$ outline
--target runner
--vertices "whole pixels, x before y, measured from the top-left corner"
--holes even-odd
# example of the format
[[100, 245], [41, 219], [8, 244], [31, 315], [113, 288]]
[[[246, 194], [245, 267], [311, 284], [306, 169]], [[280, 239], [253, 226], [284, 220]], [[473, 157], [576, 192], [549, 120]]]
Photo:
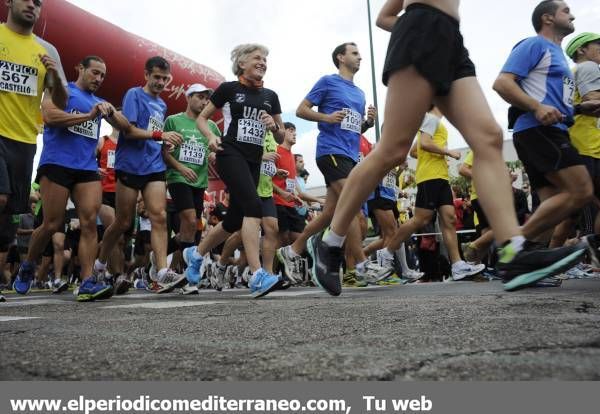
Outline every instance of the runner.
[[[45, 120], [44, 145], [39, 164], [38, 172], [43, 208], [43, 222], [32, 234], [27, 258], [21, 265], [15, 284], [16, 292], [26, 294], [33, 279], [36, 262], [54, 233], [58, 231], [64, 232], [65, 220], [65, 210], [70, 195], [77, 210], [81, 232], [78, 255], [82, 274], [84, 278], [77, 295], [77, 301], [87, 301], [104, 298], [111, 288], [92, 275], [92, 264], [97, 251], [97, 238], [96, 219], [100, 207], [101, 191], [95, 155], [100, 127], [100, 119], [104, 118], [115, 127], [124, 128], [128, 125], [127, 120], [117, 112], [111, 104], [95, 96], [95, 92], [100, 88], [106, 76], [106, 65], [99, 56], [86, 56], [78, 66], [79, 75], [76, 81], [68, 84], [69, 98], [65, 110], [60, 109], [49, 99], [45, 98], [42, 102], [42, 112]], [[62, 266], [54, 271], [59, 275], [62, 270]]]
[[[525, 168], [531, 186], [539, 195], [541, 203], [522, 228], [523, 235], [529, 240], [547, 243], [551, 232], [556, 225], [585, 206], [593, 198], [593, 184], [582, 160], [570, 141], [568, 126], [572, 125], [574, 116], [573, 95], [575, 88], [574, 80], [560, 45], [563, 38], [574, 31], [573, 16], [567, 4], [561, 1], [543, 1], [533, 10], [532, 22], [537, 35], [523, 40], [514, 47], [493, 87], [503, 99], [521, 111], [515, 116], [513, 139], [517, 153]], [[510, 289], [516, 285], [511, 280], [506, 286]]]
[[[66, 81], [58, 53], [54, 46], [33, 34], [33, 28], [41, 13], [42, 2], [22, 0], [13, 0], [6, 3], [8, 8], [7, 22], [0, 25], [0, 42], [3, 46], [0, 62], [9, 80], [0, 80], [0, 252], [8, 251], [8, 247], [15, 238], [18, 221], [13, 220], [13, 215], [26, 212], [28, 208], [33, 161], [36, 150], [36, 139], [41, 126], [40, 104], [44, 90], [57, 107], [65, 108], [67, 100]], [[20, 281], [14, 286], [19, 292], [27, 293], [31, 284], [31, 280]], [[0, 295], [0, 301], [4, 298]]]
[[[337, 46], [332, 53], [332, 60], [338, 70], [337, 74], [323, 76], [314, 86], [299, 106], [296, 113], [298, 117], [318, 123], [319, 133], [317, 140], [317, 165], [324, 176], [327, 188], [326, 201], [322, 214], [308, 224], [305, 229], [291, 245], [278, 249], [278, 258], [283, 265], [287, 275], [292, 278], [293, 269], [298, 268], [296, 263], [307, 247], [307, 242], [310, 237], [325, 228], [330, 222], [340, 194], [350, 172], [358, 162], [360, 135], [373, 126], [376, 113], [375, 107], [369, 106], [365, 120], [365, 108], [366, 104], [364, 92], [354, 84], [353, 79], [360, 68], [361, 56], [355, 43], [348, 42]], [[354, 215], [348, 223], [349, 238], [346, 247], [357, 262], [356, 266], [357, 274], [364, 279], [380, 280], [391, 274], [391, 269], [383, 269], [367, 260], [363, 252], [359, 220]], [[318, 112], [311, 108], [318, 105]]]
[[[163, 156], [168, 167], [167, 172], [167, 179], [168, 189], [179, 217], [178, 251], [180, 252], [189, 247], [195, 246], [197, 223], [202, 217], [205, 190], [208, 186], [208, 171], [209, 155], [208, 140], [198, 129], [196, 123], [198, 116], [206, 106], [213, 91], [202, 84], [193, 84], [186, 90], [187, 107], [185, 112], [167, 117], [165, 124], [165, 131], [174, 131], [180, 133], [183, 138], [182, 144], [175, 147], [172, 153], [163, 150]], [[220, 137], [220, 132], [217, 126], [213, 121], [209, 120], [208, 125], [213, 134]]]
[[[522, 248], [525, 240], [520, 233], [510, 195], [510, 184], [502, 157], [502, 131], [494, 119], [476, 78], [474, 65], [469, 58], [459, 30], [458, 1], [434, 0], [424, 3], [417, 1], [387, 0], [377, 18], [377, 26], [392, 32], [382, 79], [388, 87], [385, 118], [386, 126], [378, 146], [362, 164], [351, 174], [346, 191], [341, 195], [331, 227], [323, 240], [321, 234], [314, 240], [317, 272], [315, 276], [321, 287], [333, 295], [341, 294], [340, 282], [335, 276], [342, 256], [341, 249], [348, 228], [361, 204], [377, 184], [391, 168], [403, 162], [426, 111], [434, 103], [465, 138], [475, 154], [474, 175], [480, 198], [498, 242], [502, 247], [498, 268], [507, 282], [514, 279], [511, 289], [525, 287], [575, 261], [583, 254], [583, 249], [569, 248], [551, 251], [529, 251]], [[407, 13], [397, 17], [404, 8]]]
[[[216, 157], [218, 173], [229, 190], [231, 201], [224, 221], [213, 228], [197, 247], [185, 249], [183, 255], [187, 265], [186, 274], [189, 283], [198, 283], [204, 255], [228, 238], [230, 234], [240, 229], [244, 248], [250, 268], [253, 274], [249, 284], [253, 297], [265, 296], [276, 287], [279, 278], [266, 271], [261, 265], [259, 255], [259, 229], [263, 214], [261, 201], [257, 193], [265, 135], [267, 130], [272, 131], [277, 141], [282, 141], [284, 133], [279, 98], [275, 92], [263, 86], [263, 79], [267, 69], [268, 48], [257, 44], [244, 44], [236, 47], [231, 54], [233, 74], [238, 77], [238, 81], [222, 83], [212, 95], [208, 104], [197, 119], [198, 128], [209, 140], [209, 148], [217, 153]], [[223, 139], [211, 132], [207, 122], [218, 108], [223, 110], [227, 121]]]
[[106, 273], [106, 263], [121, 236], [129, 229], [134, 217], [138, 193], [141, 192], [152, 227], [151, 242], [158, 270], [156, 282], [160, 285], [157, 293], [169, 292], [185, 282], [185, 277], [167, 268], [166, 192], [165, 175], [166, 166], [163, 160], [161, 142], [171, 148], [182, 143], [181, 134], [171, 131], [163, 133], [163, 125], [166, 112], [166, 104], [159, 96], [171, 78], [169, 62], [158, 55], [148, 59], [145, 64], [145, 86], [129, 89], [123, 100], [123, 114], [130, 123], [126, 129], [121, 128], [116, 152], [115, 167], [117, 180], [116, 195], [116, 219], [105, 232], [98, 258], [94, 264], [94, 272], [104, 278]]

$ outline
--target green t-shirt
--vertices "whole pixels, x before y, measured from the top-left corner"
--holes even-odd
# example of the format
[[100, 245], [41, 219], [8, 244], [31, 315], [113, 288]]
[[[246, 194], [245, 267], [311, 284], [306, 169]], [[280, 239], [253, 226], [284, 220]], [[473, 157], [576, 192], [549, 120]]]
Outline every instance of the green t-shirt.
[[[188, 182], [176, 169], [168, 168], [166, 174], [167, 184], [178, 183], [183, 183], [198, 188], [206, 188], [208, 185], [208, 156], [209, 154], [208, 141], [197, 128], [195, 120], [190, 118], [184, 113], [180, 113], [167, 117], [164, 126], [164, 131], [174, 131], [180, 133], [183, 138], [183, 142], [181, 146], [176, 147], [171, 154], [178, 162], [191, 169], [196, 173], [198, 178], [195, 182]], [[217, 126], [213, 121], [209, 120], [208, 123], [211, 130], [215, 135], [220, 136], [220, 132]]]
[[[261, 166], [261, 172], [257, 189], [259, 197], [272, 197], [273, 193], [273, 187], [272, 178], [275, 174], [277, 169], [274, 162], [270, 162], [262, 161]], [[269, 130], [265, 136], [264, 145], [264, 153], [273, 152], [277, 152], [277, 144], [272, 134]]]

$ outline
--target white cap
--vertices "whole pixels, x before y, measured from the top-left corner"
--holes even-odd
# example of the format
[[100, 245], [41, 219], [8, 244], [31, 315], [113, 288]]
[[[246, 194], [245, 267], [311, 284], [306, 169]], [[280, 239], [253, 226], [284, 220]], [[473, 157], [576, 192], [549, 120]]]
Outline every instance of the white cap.
[[209, 92], [209, 94], [212, 94], [213, 90], [199, 83], [195, 83], [195, 84], [190, 85], [186, 92], [185, 91], [186, 96], [189, 96], [194, 93]]

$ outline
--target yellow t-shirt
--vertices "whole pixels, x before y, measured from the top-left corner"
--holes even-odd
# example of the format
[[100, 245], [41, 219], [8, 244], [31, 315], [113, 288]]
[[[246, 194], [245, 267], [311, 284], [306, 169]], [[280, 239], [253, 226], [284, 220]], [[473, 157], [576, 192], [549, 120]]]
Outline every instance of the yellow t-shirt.
[[[569, 130], [569, 134], [573, 145], [581, 155], [587, 156], [595, 158], [600, 158], [600, 118], [584, 115], [576, 115], [574, 118], [574, 124]], [[580, 104], [582, 101], [578, 88], [575, 88], [574, 99], [574, 104]], [[576, 73], [577, 68], [574, 68], [572, 73]]]
[[[463, 162], [463, 163], [472, 168], [473, 164], [473, 151], [469, 150]], [[474, 184], [472, 178], [470, 181], [470, 199], [472, 200], [477, 199], [477, 195]]]
[[[419, 184], [422, 182], [435, 179], [442, 179], [449, 180], [448, 168], [448, 164], [444, 155], [429, 152], [422, 149], [420, 144], [421, 132], [419, 132], [417, 138], [417, 152], [416, 183]], [[447, 129], [440, 121], [432, 138], [434, 142], [439, 148], [447, 148], [448, 134]]]
[[[39, 54], [51, 56], [60, 65], [57, 51], [53, 46], [34, 35], [21, 35], [12, 31], [4, 24], [0, 24], [0, 135], [10, 139], [30, 144], [35, 144], [37, 136], [41, 132], [42, 120], [40, 106], [42, 96], [46, 82], [46, 69], [39, 58]], [[59, 73], [64, 82], [64, 74], [60, 68]]]

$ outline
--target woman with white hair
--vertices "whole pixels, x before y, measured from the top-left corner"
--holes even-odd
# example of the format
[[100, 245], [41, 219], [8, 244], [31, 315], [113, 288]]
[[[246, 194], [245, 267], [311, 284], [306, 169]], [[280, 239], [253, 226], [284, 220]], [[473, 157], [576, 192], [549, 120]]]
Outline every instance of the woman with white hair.
[[[257, 44], [244, 44], [236, 47], [231, 53], [232, 69], [238, 80], [221, 84], [211, 97], [209, 102], [198, 118], [197, 123], [199, 130], [208, 138], [210, 149], [216, 152], [217, 171], [231, 194], [230, 204], [225, 219], [211, 231], [199, 245], [184, 250], [184, 259], [187, 265], [186, 276], [191, 284], [198, 283], [203, 257], [212, 248], [223, 242], [232, 233], [241, 229], [242, 240], [249, 266], [253, 274], [249, 286], [254, 297], [263, 296], [276, 288], [279, 278], [269, 273], [261, 267], [259, 252], [259, 232], [262, 215], [262, 205], [256, 189], [258, 184], [265, 136], [268, 130], [272, 132], [279, 143], [283, 140], [284, 129], [281, 117], [281, 108], [277, 94], [273, 91], [263, 87], [263, 78], [267, 69], [268, 48]], [[217, 136], [208, 128], [208, 121], [218, 109], [222, 110], [225, 121], [223, 139]]]

